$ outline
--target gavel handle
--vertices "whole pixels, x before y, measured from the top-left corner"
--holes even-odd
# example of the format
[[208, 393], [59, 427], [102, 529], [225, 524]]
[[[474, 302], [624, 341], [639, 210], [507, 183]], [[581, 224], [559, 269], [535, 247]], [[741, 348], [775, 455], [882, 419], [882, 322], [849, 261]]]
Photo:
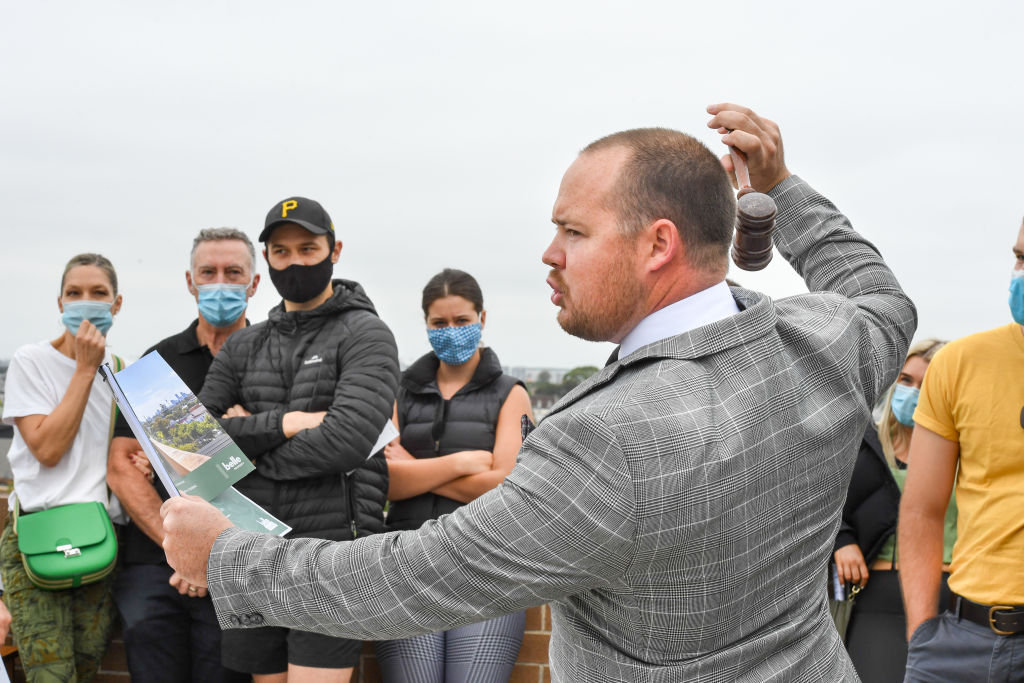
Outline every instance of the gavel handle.
[[741, 152], [734, 147], [730, 146], [729, 151], [734, 168], [738, 186], [741, 191], [747, 188], [752, 188], [750, 181], [749, 172], [746, 161]]

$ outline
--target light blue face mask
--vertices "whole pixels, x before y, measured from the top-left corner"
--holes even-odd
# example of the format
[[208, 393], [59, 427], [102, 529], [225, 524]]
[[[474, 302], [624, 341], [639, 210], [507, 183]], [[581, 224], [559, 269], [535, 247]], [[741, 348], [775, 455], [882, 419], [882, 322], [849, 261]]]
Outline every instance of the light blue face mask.
[[437, 357], [443, 362], [449, 365], [461, 365], [467, 362], [478, 348], [482, 332], [482, 327], [480, 322], [468, 325], [439, 328], [429, 328], [427, 332], [430, 343]]
[[111, 312], [112, 303], [108, 302], [85, 300], [63, 302], [63, 313], [61, 318], [62, 322], [72, 335], [76, 335], [83, 321], [88, 320], [105, 336], [113, 323], [113, 316]]
[[906, 386], [900, 384], [896, 384], [891, 399], [891, 405], [894, 415], [899, 423], [905, 426], [914, 426], [913, 416], [919, 400], [919, 389]]
[[247, 293], [248, 285], [240, 284], [214, 283], [215, 284], [196, 285], [198, 292], [198, 309], [203, 318], [213, 326], [219, 328], [227, 327], [238, 320], [245, 312], [247, 305]]
[[1019, 324], [1024, 325], [1024, 269], [1014, 269], [1012, 273], [1009, 291], [1010, 291], [1009, 304], [1013, 318]]

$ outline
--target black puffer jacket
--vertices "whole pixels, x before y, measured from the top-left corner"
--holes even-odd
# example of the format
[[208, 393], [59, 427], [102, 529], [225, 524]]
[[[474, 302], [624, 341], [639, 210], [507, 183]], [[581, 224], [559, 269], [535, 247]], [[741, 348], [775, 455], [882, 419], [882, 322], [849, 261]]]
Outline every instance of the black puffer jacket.
[[[353, 281], [333, 280], [334, 296], [312, 311], [285, 312], [281, 303], [270, 311], [269, 320], [234, 333], [217, 354], [199, 397], [213, 415], [221, 415], [237, 403], [252, 413], [251, 417], [221, 419], [224, 429], [256, 464], [256, 470], [236, 484], [237, 489], [295, 528], [291, 535], [340, 540], [383, 530], [383, 511], [388, 485], [386, 460], [380, 455], [366, 459], [387, 420], [391, 417], [399, 376], [395, 339], [360, 286]], [[328, 412], [321, 425], [286, 438], [282, 430], [283, 415], [289, 411]]]
[[890, 470], [874, 425], [869, 425], [861, 444], [844, 505], [840, 527], [834, 545], [834, 550], [855, 543], [859, 546], [868, 566], [876, 558], [887, 538], [896, 531], [900, 494], [899, 488]]
[[[439, 362], [434, 353], [426, 354], [409, 367], [402, 376], [398, 400], [398, 414], [402, 445], [416, 458], [430, 458], [467, 450], [493, 451], [499, 413], [514, 385], [525, 386], [521, 380], [503, 373], [498, 357], [489, 347], [481, 349], [481, 358], [470, 381], [446, 401], [440, 393], [436, 378]], [[391, 502], [387, 519], [388, 530], [417, 529], [426, 521], [452, 512], [462, 506], [461, 502], [429, 492], [403, 500]]]

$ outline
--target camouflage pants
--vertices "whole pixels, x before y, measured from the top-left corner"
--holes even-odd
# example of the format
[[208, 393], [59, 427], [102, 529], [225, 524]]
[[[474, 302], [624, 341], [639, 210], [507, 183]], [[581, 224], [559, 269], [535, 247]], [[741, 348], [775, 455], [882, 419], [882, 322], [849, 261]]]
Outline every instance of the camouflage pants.
[[12, 616], [12, 630], [28, 683], [64, 683], [70, 681], [85, 682], [94, 679], [107, 647], [116, 613], [110, 589], [111, 577], [79, 588], [59, 591], [42, 590], [31, 583], [24, 569], [12, 525], [7, 524], [0, 539], [0, 568], [5, 592], [4, 599]]

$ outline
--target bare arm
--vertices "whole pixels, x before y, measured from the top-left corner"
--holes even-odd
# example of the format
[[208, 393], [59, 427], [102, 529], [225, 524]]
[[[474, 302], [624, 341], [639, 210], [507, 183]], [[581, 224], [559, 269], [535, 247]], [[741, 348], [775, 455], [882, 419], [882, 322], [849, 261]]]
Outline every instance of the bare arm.
[[[388, 498], [395, 501], [402, 500], [425, 493], [456, 478], [485, 471], [490, 468], [493, 459], [491, 453], [484, 451], [467, 451], [434, 458], [417, 459], [402, 446], [398, 438], [385, 446], [384, 453], [387, 460], [389, 476], [389, 485]], [[397, 401], [393, 407], [392, 422], [398, 429]]]
[[15, 418], [15, 424], [29, 449], [41, 464], [47, 467], [55, 466], [69, 449], [78, 431], [98, 367], [104, 357], [105, 339], [98, 329], [86, 320], [81, 325], [75, 339], [76, 367], [69, 385], [62, 398], [52, 412], [46, 415], [36, 414]]
[[131, 462], [129, 454], [141, 449], [139, 442], [135, 438], [115, 437], [111, 443], [108, 457], [107, 482], [111, 489], [121, 502], [135, 524], [154, 542], [161, 546], [163, 539], [162, 520], [159, 513], [162, 502], [158, 493], [145, 475]]
[[472, 501], [484, 493], [498, 486], [512, 470], [515, 465], [517, 455], [522, 445], [521, 426], [521, 415], [526, 414], [533, 418], [529, 397], [525, 389], [519, 385], [515, 385], [507, 397], [499, 413], [491, 469], [485, 472], [459, 478], [432, 490], [435, 493], [465, 503]]
[[471, 475], [488, 472], [492, 459], [491, 453], [484, 451], [464, 451], [434, 458], [396, 457], [394, 452], [398, 449], [404, 450], [400, 444], [394, 443], [387, 446], [389, 482], [388, 498], [395, 501], [402, 500], [431, 491], [454, 480]]
[[919, 625], [937, 614], [943, 555], [943, 531], [945, 514], [954, 480], [959, 453], [959, 443], [950, 441], [919, 425], [914, 428], [909, 452], [907, 477], [899, 511], [898, 545], [900, 556], [900, 579], [905, 607], [908, 640]]

